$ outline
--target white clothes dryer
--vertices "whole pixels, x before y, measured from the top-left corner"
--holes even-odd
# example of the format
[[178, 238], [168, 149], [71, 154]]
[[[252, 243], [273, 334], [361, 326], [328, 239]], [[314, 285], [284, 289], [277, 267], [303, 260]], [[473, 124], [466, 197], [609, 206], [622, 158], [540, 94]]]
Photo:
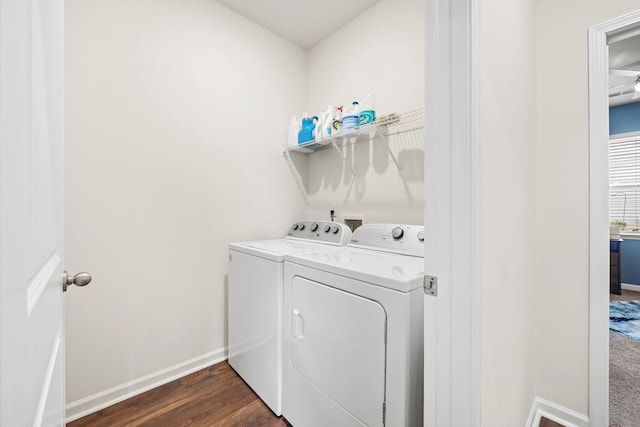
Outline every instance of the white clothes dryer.
[[284, 352], [283, 415], [294, 427], [323, 426], [421, 426], [423, 402], [423, 322], [424, 234], [422, 226], [381, 224], [367, 224], [355, 230], [348, 246], [320, 252], [285, 255], [284, 278]]
[[281, 415], [282, 401], [283, 262], [285, 254], [290, 254], [324, 250], [344, 245], [348, 242], [351, 236], [351, 231], [346, 225], [325, 221], [301, 221], [292, 225], [285, 238], [278, 239], [235, 243], [229, 244], [228, 312], [228, 322], [229, 364], [258, 395], [277, 416]]

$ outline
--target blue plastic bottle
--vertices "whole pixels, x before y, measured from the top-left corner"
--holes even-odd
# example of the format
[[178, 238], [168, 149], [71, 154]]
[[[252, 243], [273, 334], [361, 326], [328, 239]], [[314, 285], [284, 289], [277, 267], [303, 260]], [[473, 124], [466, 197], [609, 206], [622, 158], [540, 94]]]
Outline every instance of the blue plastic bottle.
[[302, 126], [298, 134], [298, 144], [302, 144], [312, 140], [314, 136], [314, 130], [319, 117], [315, 116], [309, 118], [306, 114], [302, 119]]

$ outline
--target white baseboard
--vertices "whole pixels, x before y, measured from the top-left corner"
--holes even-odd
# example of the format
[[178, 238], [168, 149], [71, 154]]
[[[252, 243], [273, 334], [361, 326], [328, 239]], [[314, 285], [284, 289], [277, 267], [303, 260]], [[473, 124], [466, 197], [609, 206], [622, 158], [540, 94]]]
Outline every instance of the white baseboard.
[[640, 292], [640, 285], [629, 284], [625, 283], [621, 283], [621, 288], [623, 289], [635, 291]]
[[66, 407], [66, 422], [68, 423], [104, 408], [120, 402], [139, 394], [220, 362], [227, 359], [227, 347], [205, 354], [156, 372], [150, 374], [67, 404]]
[[539, 397], [535, 397], [526, 426], [527, 427], [538, 427], [541, 419], [543, 417], [567, 427], [589, 427], [589, 420], [587, 416], [581, 414]]

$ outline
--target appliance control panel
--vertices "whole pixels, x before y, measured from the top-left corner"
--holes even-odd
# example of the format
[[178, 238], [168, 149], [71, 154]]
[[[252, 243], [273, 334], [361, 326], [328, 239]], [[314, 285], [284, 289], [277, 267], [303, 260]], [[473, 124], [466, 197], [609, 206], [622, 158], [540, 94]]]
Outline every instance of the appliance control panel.
[[349, 242], [348, 246], [397, 253], [407, 255], [422, 257], [424, 256], [424, 227], [420, 225], [375, 224], [365, 224], [354, 231]]
[[294, 223], [287, 232], [287, 238], [306, 240], [337, 245], [342, 246], [346, 245], [351, 237], [352, 233], [349, 227], [344, 224], [329, 221], [313, 220], [305, 220]]

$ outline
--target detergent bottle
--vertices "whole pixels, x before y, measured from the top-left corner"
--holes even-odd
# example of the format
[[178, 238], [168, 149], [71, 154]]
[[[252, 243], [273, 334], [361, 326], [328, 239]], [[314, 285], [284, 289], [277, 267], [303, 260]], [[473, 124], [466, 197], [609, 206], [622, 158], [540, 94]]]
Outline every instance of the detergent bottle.
[[360, 120], [359, 113], [360, 115], [360, 107], [358, 101], [353, 101], [352, 105], [346, 108], [342, 122], [342, 131], [350, 131], [355, 129], [359, 126]]
[[332, 132], [332, 126], [334, 119], [335, 109], [333, 105], [328, 105], [327, 110], [321, 114], [320, 118], [316, 127], [316, 140], [326, 138], [330, 136]]
[[344, 107], [341, 105], [337, 105], [335, 110], [334, 117], [332, 124], [332, 133], [335, 134], [339, 133], [341, 129], [342, 119], [343, 121]]
[[376, 117], [375, 110], [375, 100], [373, 94], [368, 94], [368, 95], [363, 102], [362, 108], [360, 112], [360, 117], [359, 124], [362, 125], [374, 122]]
[[294, 115], [289, 126], [288, 137], [288, 147], [295, 147], [298, 143], [298, 134], [301, 128], [301, 122]]
[[299, 130], [298, 135], [298, 144], [302, 144], [312, 140], [314, 136], [314, 132], [318, 118], [318, 116], [308, 117], [308, 113], [304, 113], [302, 120], [300, 132]]

